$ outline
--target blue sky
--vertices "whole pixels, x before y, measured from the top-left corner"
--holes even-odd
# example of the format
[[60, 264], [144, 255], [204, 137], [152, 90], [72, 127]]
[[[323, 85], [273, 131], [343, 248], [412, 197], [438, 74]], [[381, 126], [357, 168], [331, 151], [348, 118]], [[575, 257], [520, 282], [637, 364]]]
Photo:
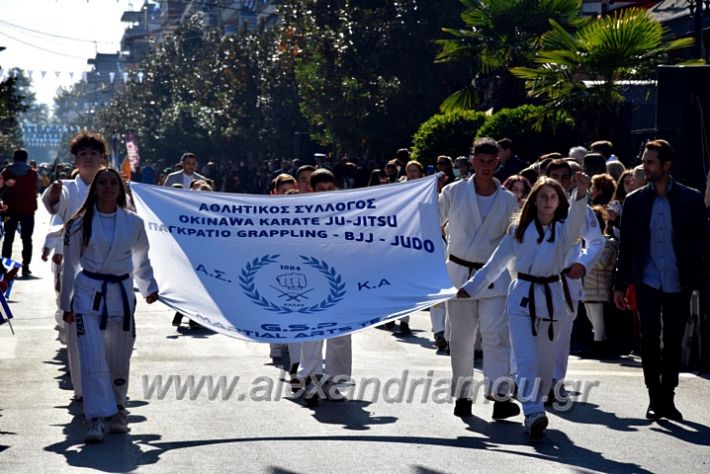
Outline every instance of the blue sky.
[[38, 102], [51, 104], [58, 87], [70, 85], [80, 79], [82, 72], [90, 70], [87, 60], [97, 53], [116, 53], [120, 47], [120, 39], [127, 24], [121, 23], [120, 18], [124, 10], [139, 10], [143, 4], [142, 0], [0, 0], [0, 45], [8, 48], [0, 53], [0, 76], [15, 66], [31, 72]]

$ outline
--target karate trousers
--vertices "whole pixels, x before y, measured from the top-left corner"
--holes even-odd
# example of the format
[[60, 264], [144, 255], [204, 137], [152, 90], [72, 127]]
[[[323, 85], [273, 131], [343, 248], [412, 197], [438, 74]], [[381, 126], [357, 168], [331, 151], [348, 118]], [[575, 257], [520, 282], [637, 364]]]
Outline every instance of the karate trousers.
[[301, 377], [307, 377], [313, 375], [319, 375], [324, 373], [332, 378], [337, 376], [350, 378], [352, 374], [352, 344], [350, 335], [345, 335], [331, 338], [326, 340], [325, 373], [323, 367], [323, 340], [317, 341], [310, 341], [301, 343], [301, 351], [300, 364], [298, 374]]
[[556, 340], [559, 336], [558, 333], [559, 323], [555, 322], [553, 327], [555, 331], [555, 340], [550, 340], [548, 335], [549, 321], [538, 319], [536, 324], [537, 336], [533, 335], [530, 315], [526, 313], [510, 314], [509, 320], [511, 341], [514, 348], [513, 352], [517, 369], [516, 380], [518, 387], [518, 399], [521, 403], [525, 415], [545, 412], [544, 405], [544, 396], [548, 393], [551, 386], [553, 369], [555, 360]]
[[[562, 383], [566, 377], [570, 352], [571, 338], [574, 322], [577, 316], [578, 312], [579, 301], [573, 301], [573, 313], [570, 315], [560, 316], [560, 320], [555, 327], [556, 338], [555, 361], [552, 377], [553, 383]], [[556, 336], [559, 328], [559, 337]]]
[[130, 331], [123, 331], [123, 316], [109, 317], [106, 329], [102, 331], [99, 326], [101, 317], [97, 314], [77, 314], [74, 322], [80, 358], [84, 412], [85, 418], [109, 417], [117, 412], [117, 405], [124, 406], [128, 389], [130, 360], [135, 340], [134, 322], [132, 320]]
[[510, 367], [510, 340], [505, 296], [480, 299], [451, 299], [446, 304], [450, 329], [449, 342], [452, 370], [452, 396], [456, 398], [472, 398], [474, 393], [473, 380], [474, 350], [476, 335], [476, 326], [478, 325], [482, 339], [484, 386], [486, 395], [509, 395], [511, 390]]
[[431, 324], [432, 324], [432, 332], [435, 334], [441, 332], [445, 332], [446, 328], [446, 308], [445, 303], [439, 303], [429, 308]]

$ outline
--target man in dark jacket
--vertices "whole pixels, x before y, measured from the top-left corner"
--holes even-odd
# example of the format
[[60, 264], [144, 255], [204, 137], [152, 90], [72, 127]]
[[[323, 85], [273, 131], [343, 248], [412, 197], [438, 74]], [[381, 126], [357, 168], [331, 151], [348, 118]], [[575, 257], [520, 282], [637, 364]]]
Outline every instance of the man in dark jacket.
[[[707, 224], [703, 199], [700, 192], [675, 181], [670, 173], [675, 151], [665, 139], [647, 142], [642, 160], [647, 185], [627, 195], [622, 209], [620, 243], [614, 287], [614, 302], [619, 309], [628, 309], [629, 305], [624, 293], [630, 284], [634, 284], [641, 325], [641, 352], [645, 383], [648, 389], [650, 402], [646, 415], [648, 419], [668, 418], [674, 420], [682, 420], [682, 415], [674, 405], [674, 395], [681, 363], [682, 343], [686, 322], [690, 315], [690, 297], [692, 290], [700, 288], [703, 276], [704, 247], [707, 237]], [[661, 347], [661, 332], [664, 341]]]
[[501, 183], [511, 176], [517, 174], [522, 170], [528, 167], [528, 163], [520, 159], [514, 152], [512, 139], [504, 138], [497, 141], [498, 149], [499, 166], [494, 175]]
[[2, 248], [2, 257], [11, 258], [14, 239], [16, 230], [19, 224], [21, 228], [22, 250], [22, 274], [24, 278], [31, 274], [30, 266], [32, 255], [32, 236], [34, 228], [34, 214], [37, 209], [37, 172], [27, 164], [28, 156], [27, 150], [22, 149], [16, 149], [13, 155], [13, 163], [2, 171], [1, 175], [7, 184], [10, 180], [14, 180], [14, 186], [6, 188], [3, 198], [3, 202], [7, 207], [5, 214], [5, 235]]

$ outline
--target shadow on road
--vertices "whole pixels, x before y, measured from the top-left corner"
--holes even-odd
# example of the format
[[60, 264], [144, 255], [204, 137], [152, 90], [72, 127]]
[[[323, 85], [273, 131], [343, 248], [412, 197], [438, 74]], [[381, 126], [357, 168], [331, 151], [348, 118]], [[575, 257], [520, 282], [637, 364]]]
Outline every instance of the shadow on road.
[[652, 422], [644, 418], [622, 418], [613, 413], [601, 410], [598, 405], [587, 402], [574, 402], [569, 410], [564, 411], [560, 410], [552, 410], [552, 413], [566, 420], [577, 423], [593, 425], [601, 425], [617, 431], [629, 432], [638, 431], [638, 427], [645, 426], [649, 426]]
[[[524, 432], [521, 423], [508, 421], [489, 422], [475, 416], [466, 420], [468, 430], [486, 436], [480, 440], [481, 448], [494, 450], [499, 452], [545, 460], [551, 462], [602, 472], [648, 472], [636, 464], [622, 462], [605, 458], [601, 453], [577, 446], [566, 434], [558, 430], [551, 429], [547, 430], [545, 436], [539, 440], [531, 441]], [[528, 446], [532, 445], [536, 452], [535, 454], [513, 449], [499, 449], [505, 446]]]
[[[138, 435], [106, 433], [103, 443], [86, 445], [83, 440], [87, 427], [81, 412], [81, 403], [71, 401], [70, 405], [57, 407], [66, 409], [73, 416], [69, 423], [63, 426], [63, 434], [67, 437], [64, 441], [47, 446], [43, 450], [63, 455], [68, 464], [75, 467], [89, 467], [108, 472], [125, 472], [132, 471], [142, 465], [156, 463], [160, 454], [153, 456], [142, 450], [139, 444], [148, 444], [153, 441], [161, 438], [157, 435]], [[146, 421], [145, 417], [128, 414], [129, 426]], [[128, 409], [144, 406], [148, 402], [128, 400], [127, 405]]]
[[58, 349], [54, 357], [50, 360], [44, 361], [45, 364], [57, 366], [59, 374], [53, 379], [57, 381], [59, 390], [73, 390], [70, 375], [68, 370], [67, 355], [66, 347], [63, 346]]
[[398, 342], [418, 345], [426, 349], [437, 350], [434, 342], [431, 338], [427, 337], [422, 337], [418, 335], [418, 333], [431, 334], [429, 331], [425, 331], [416, 329], [412, 329], [410, 334], [401, 334], [397, 332], [393, 332], [392, 336], [396, 338]]
[[[313, 417], [321, 423], [333, 425], [340, 425], [343, 429], [357, 431], [362, 431], [369, 430], [371, 425], [379, 425], [395, 423], [398, 418], [390, 416], [373, 416], [371, 412], [364, 409], [373, 402], [358, 400], [351, 400], [340, 402], [322, 400], [315, 406], [310, 408], [313, 412]], [[290, 402], [306, 407], [302, 397], [293, 397], [285, 398]]]
[[[519, 426], [508, 423], [502, 423], [510, 426], [500, 431], [507, 434], [494, 434], [499, 428], [497, 423], [481, 422], [492, 427], [487, 438], [475, 437], [437, 438], [421, 436], [405, 436], [385, 435], [369, 436], [363, 435], [343, 436], [288, 436], [232, 438], [163, 442], [160, 435], [110, 435], [99, 445], [83, 445], [75, 440], [48, 446], [46, 450], [64, 455], [69, 465], [76, 467], [88, 467], [108, 472], [125, 472], [132, 471], [142, 466], [156, 463], [162, 454], [175, 450], [214, 445], [248, 443], [311, 442], [392, 443], [415, 446], [420, 445], [469, 449], [490, 449], [494, 451], [549, 461], [604, 472], [649, 472], [632, 463], [624, 463], [604, 458], [601, 454], [575, 446], [564, 433], [553, 430], [548, 431], [547, 437], [533, 444], [537, 453], [530, 453], [501, 449], [501, 446], [530, 445]], [[289, 472], [275, 466], [271, 472]], [[417, 472], [434, 472], [423, 468]], [[519, 432], [517, 436], [512, 433], [513, 428]]]
[[379, 425], [395, 423], [398, 418], [391, 416], [373, 416], [372, 413], [364, 409], [372, 402], [359, 400], [352, 400], [344, 402], [321, 402], [315, 409], [313, 415], [316, 420], [323, 424], [341, 425], [343, 429], [359, 431], [369, 430], [371, 425]]
[[[10, 432], [4, 431], [0, 429], [0, 436], [16, 435], [16, 433], [14, 432]], [[11, 446], [0, 443], [0, 453], [9, 448]], [[3, 411], [0, 407], [0, 412]], [[2, 418], [2, 414], [0, 413], [0, 418], [1, 416]]]
[[676, 422], [663, 419], [657, 421], [657, 427], [653, 427], [652, 431], [672, 436], [688, 443], [703, 446], [710, 446], [710, 428], [704, 425], [687, 420]]
[[206, 339], [212, 336], [217, 335], [217, 333], [207, 328], [202, 326], [195, 328], [191, 328], [187, 326], [181, 326], [176, 328], [177, 334], [174, 334], [166, 336], [166, 339], [178, 339], [181, 337], [189, 337], [197, 339]]

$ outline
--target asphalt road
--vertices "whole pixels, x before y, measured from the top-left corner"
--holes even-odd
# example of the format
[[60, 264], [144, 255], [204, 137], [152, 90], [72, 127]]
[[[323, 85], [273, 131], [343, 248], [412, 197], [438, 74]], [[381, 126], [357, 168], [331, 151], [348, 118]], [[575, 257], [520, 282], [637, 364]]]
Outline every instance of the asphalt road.
[[[522, 415], [508, 422], [491, 422], [491, 405], [479, 398], [474, 406], [474, 417], [466, 421], [453, 417], [453, 403], [448, 397], [449, 358], [435, 353], [427, 313], [416, 313], [410, 321], [415, 334], [402, 339], [383, 329], [372, 329], [353, 336], [354, 386], [346, 387], [352, 400], [342, 403], [324, 402], [312, 410], [290, 395], [280, 368], [271, 362], [268, 345], [247, 343], [205, 331], [171, 328], [172, 311], [160, 304], [139, 306], [137, 314], [138, 336], [132, 362], [128, 405], [131, 432], [125, 435], [109, 434], [101, 445], [83, 445], [85, 426], [79, 404], [71, 402], [72, 393], [65, 370], [65, 351], [57, 340], [53, 322], [54, 296], [49, 269], [38, 257], [48, 216], [40, 212], [36, 221], [34, 278], [18, 281], [11, 299], [16, 335], [12, 336], [7, 325], [0, 327], [0, 473], [75, 472], [90, 470], [113, 472], [264, 472], [275, 473], [346, 472], [401, 472], [438, 473], [484, 471], [519, 472], [708, 472], [710, 465], [710, 383], [707, 374], [683, 374], [676, 402], [688, 421], [651, 423], [643, 417], [647, 403], [640, 365], [632, 358], [601, 361], [572, 358], [569, 378], [578, 383], [579, 395], [573, 405], [552, 411], [546, 437], [530, 443], [521, 427]], [[19, 236], [14, 247], [19, 257]], [[192, 392], [185, 384], [194, 381]]]

